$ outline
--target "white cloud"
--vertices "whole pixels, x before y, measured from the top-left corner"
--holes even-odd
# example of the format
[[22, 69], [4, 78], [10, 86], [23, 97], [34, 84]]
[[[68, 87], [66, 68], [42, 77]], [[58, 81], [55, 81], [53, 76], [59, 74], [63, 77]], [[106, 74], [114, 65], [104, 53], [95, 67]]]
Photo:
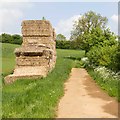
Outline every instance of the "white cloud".
[[23, 16], [22, 10], [21, 12], [19, 9], [8, 9], [4, 8], [6, 9], [1, 9], [0, 12], [0, 28], [2, 28], [2, 32], [9, 32], [9, 34], [11, 30], [12, 32], [12, 30], [17, 23]]
[[118, 23], [118, 15], [116, 15], [114, 14], [111, 18], [114, 22]]
[[21, 22], [25, 16], [24, 15], [25, 13], [23, 12], [27, 9], [33, 9], [31, 8], [35, 5], [32, 3], [27, 1], [31, 1], [29, 0], [8, 0], [10, 1], [6, 0], [2, 0], [0, 5], [0, 33], [2, 33], [3, 32], [12, 34], [15, 33], [13, 34], [17, 33], [21, 33]]
[[68, 40], [70, 36], [70, 33], [73, 27], [74, 21], [79, 20], [77, 19], [81, 17], [81, 15], [75, 15], [69, 18], [64, 20], [60, 20], [55, 28], [56, 29], [56, 33], [59, 34], [60, 33], [64, 35], [65, 35], [65, 36]]
[[110, 26], [112, 27], [110, 27], [111, 31], [113, 31], [117, 36], [118, 32], [118, 15], [115, 14], [111, 16]]
[[[28, 2], [26, 2], [30, 0], [25, 0], [23, 1], [25, 2], [21, 2], [24, 0], [11, 0], [8, 2], [8, 0], [4, 0], [4, 3], [3, 0], [2, 1], [2, 3], [0, 5], [0, 33], [4, 33], [3, 32], [12, 34], [15, 33], [21, 33], [21, 21], [23, 20], [24, 16], [24, 12], [26, 9], [30, 9], [35, 5], [32, 3]], [[14, 2], [11, 2], [12, 1]]]

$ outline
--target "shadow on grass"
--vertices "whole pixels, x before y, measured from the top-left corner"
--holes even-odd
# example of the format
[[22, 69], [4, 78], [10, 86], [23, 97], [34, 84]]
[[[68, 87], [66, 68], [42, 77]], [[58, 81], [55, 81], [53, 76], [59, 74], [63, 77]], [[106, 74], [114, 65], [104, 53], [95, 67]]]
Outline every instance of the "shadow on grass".
[[69, 57], [64, 57], [64, 59], [68, 59], [75, 60], [79, 60], [80, 62], [81, 58], [82, 57], [75, 57], [67, 56]]

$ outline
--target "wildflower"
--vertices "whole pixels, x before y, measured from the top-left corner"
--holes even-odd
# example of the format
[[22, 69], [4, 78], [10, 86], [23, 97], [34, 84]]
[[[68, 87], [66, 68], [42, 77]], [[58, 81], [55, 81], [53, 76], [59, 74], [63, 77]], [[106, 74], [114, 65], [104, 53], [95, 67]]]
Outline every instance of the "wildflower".
[[111, 70], [110, 70], [103, 66], [104, 67], [99, 66], [99, 67], [94, 68], [94, 71], [100, 74], [104, 81], [105, 80], [108, 78], [111, 78], [115, 80], [120, 80], [120, 78], [119, 73], [116, 73]]
[[83, 61], [88, 61], [88, 57], [84, 57], [80, 59]]

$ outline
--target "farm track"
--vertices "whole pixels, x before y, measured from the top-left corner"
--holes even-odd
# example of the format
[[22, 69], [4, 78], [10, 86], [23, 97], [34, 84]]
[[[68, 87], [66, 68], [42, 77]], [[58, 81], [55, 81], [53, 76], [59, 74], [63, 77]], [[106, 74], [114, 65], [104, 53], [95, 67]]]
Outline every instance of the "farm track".
[[90, 76], [85, 69], [79, 68], [73, 68], [71, 72], [70, 77], [65, 84], [65, 93], [64, 95], [61, 99], [58, 106], [57, 117], [58, 118], [117, 118], [118, 114], [118, 102], [113, 98], [109, 96], [108, 95], [105, 91], [101, 90], [101, 89]]

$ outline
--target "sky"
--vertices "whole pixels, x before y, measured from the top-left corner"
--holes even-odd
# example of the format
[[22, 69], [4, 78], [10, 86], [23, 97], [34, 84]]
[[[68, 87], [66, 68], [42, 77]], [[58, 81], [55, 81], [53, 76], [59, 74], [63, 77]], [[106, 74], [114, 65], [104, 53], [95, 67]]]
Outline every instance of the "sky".
[[18, 1], [12, 0], [11, 2], [6, 0], [2, 0], [2, 4], [0, 4], [0, 33], [19, 34], [21, 34], [21, 22], [24, 20], [38, 20], [42, 19], [43, 16], [52, 23], [52, 25], [55, 29], [57, 34], [61, 33], [61, 34], [65, 35], [66, 38], [69, 39], [71, 31], [73, 27], [74, 21], [78, 19], [82, 15], [87, 12], [91, 10], [97, 13], [99, 13], [103, 16], [105, 16], [108, 18], [108, 22], [107, 26], [116, 34], [118, 34], [118, 2], [115, 0], [116, 1], [112, 0], [114, 2], [100, 2], [98, 1], [94, 2], [94, 0], [91, 2], [87, 2], [87, 0], [83, 2], [74, 2], [69, 0], [69, 2], [66, 0], [66, 2], [58, 2], [59, 0], [56, 0], [57, 2], [53, 2], [56, 1], [54, 0], [51, 2], [39, 2], [36, 0], [36, 2], [32, 2], [32, 0], [25, 0], [22, 2], [20, 2], [24, 0], [17, 0]]

